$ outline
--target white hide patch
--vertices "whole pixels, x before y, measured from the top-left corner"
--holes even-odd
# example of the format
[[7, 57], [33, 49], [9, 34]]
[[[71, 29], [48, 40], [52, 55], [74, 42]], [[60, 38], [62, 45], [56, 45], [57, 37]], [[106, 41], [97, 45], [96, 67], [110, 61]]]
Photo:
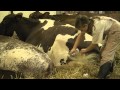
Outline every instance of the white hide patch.
[[75, 27], [69, 24], [64, 24], [66, 25], [60, 25], [63, 26], [70, 27], [75, 28]]
[[60, 62], [61, 59], [64, 59], [66, 63], [67, 58], [69, 55], [69, 49], [66, 45], [67, 40], [71, 38], [75, 38], [79, 33], [79, 30], [78, 33], [77, 33], [73, 36], [66, 34], [68, 35], [63, 35], [59, 34], [57, 35], [54, 43], [53, 46], [52, 46], [50, 51], [47, 52], [49, 53], [47, 53], [53, 62], [55, 66], [60, 66], [61, 65]]
[[85, 33], [85, 40], [83, 41], [92, 41], [92, 36], [88, 35], [90, 34]]
[[45, 31], [46, 30], [50, 27], [53, 27], [54, 25], [55, 20], [46, 19], [40, 19], [38, 20], [42, 23], [46, 20], [47, 22], [47, 24], [46, 25], [42, 27]]

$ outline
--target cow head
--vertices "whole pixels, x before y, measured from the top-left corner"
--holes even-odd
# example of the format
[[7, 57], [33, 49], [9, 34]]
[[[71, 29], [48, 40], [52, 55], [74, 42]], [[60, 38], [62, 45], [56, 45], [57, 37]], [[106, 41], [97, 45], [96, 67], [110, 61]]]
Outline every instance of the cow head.
[[14, 31], [15, 31], [20, 40], [25, 41], [29, 34], [30, 34], [34, 27], [40, 24], [39, 20], [30, 19], [28, 18], [22, 17], [22, 13], [17, 13], [19, 14], [11, 14], [6, 16], [3, 20], [0, 26], [0, 29], [1, 33], [0, 34], [3, 35], [8, 36], [12, 36]]
[[13, 35], [14, 29], [16, 27], [14, 27], [18, 20], [22, 17], [22, 13], [17, 13], [19, 14], [14, 15], [16, 14], [10, 14], [4, 17], [4, 18], [0, 25], [0, 35], [11, 36]]

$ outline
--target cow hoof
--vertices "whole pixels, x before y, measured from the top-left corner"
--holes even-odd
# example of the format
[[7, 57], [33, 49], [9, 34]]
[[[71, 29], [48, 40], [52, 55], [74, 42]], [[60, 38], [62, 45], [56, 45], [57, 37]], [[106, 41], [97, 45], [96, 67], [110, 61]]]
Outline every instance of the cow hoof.
[[63, 58], [62, 60], [61, 58], [60, 63], [62, 65], [66, 64], [66, 63]]

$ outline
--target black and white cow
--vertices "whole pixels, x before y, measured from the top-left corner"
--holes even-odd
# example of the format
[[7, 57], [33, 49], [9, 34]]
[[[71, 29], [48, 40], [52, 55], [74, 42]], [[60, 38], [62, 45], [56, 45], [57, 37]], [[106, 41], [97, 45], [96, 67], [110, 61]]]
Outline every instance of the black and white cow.
[[[15, 77], [15, 73], [17, 75], [18, 71], [20, 74], [21, 72], [22, 78], [42, 78], [42, 76], [47, 75], [53, 72], [54, 66], [53, 62], [52, 61], [46, 53], [40, 51], [39, 49], [32, 45], [10, 37], [0, 35], [0, 73], [1, 79], [4, 78], [9, 79], [14, 77], [14, 78], [18, 78], [17, 76]], [[13, 76], [10, 76], [11, 75]]]
[[[74, 45], [75, 39], [80, 32], [80, 31], [76, 29], [72, 26], [68, 24], [63, 24], [62, 26], [62, 23], [56, 22], [53, 20], [44, 19], [38, 20], [29, 19], [17, 14], [18, 15], [6, 16], [1, 24], [1, 28], [3, 25], [3, 27], [2, 31], [4, 32], [3, 35], [12, 36], [12, 33], [15, 31], [18, 36], [20, 40], [25, 41], [39, 47], [41, 50], [48, 54], [50, 58], [54, 61], [54, 63], [56, 66], [61, 65], [60, 62], [62, 60], [66, 61], [68, 59], [69, 55], [69, 51], [72, 47]], [[87, 47], [90, 44], [91, 40], [92, 37], [90, 35], [86, 34], [85, 37], [81, 43], [78, 48], [80, 49], [83, 48]], [[99, 53], [99, 48], [97, 47], [91, 52], [95, 52]]]

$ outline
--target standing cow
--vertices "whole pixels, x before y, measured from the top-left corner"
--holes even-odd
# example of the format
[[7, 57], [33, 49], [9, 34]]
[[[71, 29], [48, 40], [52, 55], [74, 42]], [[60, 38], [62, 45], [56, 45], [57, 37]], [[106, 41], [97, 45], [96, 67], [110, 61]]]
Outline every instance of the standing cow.
[[[69, 56], [69, 49], [70, 51], [74, 43], [75, 39], [80, 32], [72, 26], [68, 24], [66, 24], [62, 25], [62, 23], [56, 22], [53, 20], [47, 20], [49, 19], [43, 20], [38, 20], [26, 18], [19, 14], [15, 15], [9, 16], [11, 15], [6, 16], [1, 24], [2, 31], [1, 29], [0, 29], [3, 35], [12, 36], [14, 31], [15, 31], [18, 36], [20, 40], [25, 41], [39, 47], [41, 50], [48, 54], [51, 59], [53, 60], [55, 65], [58, 66], [62, 64], [59, 62], [63, 61], [66, 62]], [[90, 44], [91, 40], [92, 37], [87, 34], [86, 34], [82, 41], [80, 46], [78, 47], [79, 49], [84, 48], [85, 48]], [[95, 52], [99, 53], [99, 48], [97, 47], [91, 52]], [[90, 38], [87, 37], [89, 36]]]

